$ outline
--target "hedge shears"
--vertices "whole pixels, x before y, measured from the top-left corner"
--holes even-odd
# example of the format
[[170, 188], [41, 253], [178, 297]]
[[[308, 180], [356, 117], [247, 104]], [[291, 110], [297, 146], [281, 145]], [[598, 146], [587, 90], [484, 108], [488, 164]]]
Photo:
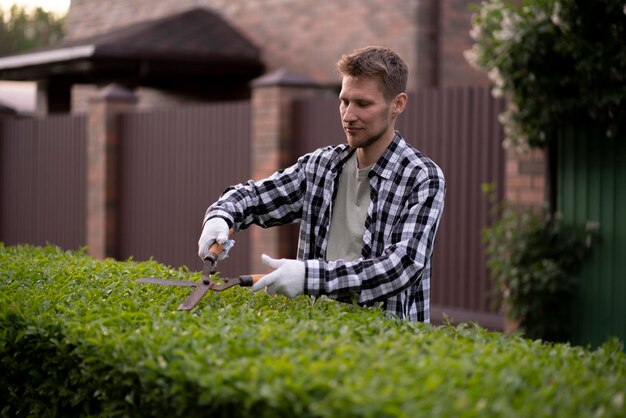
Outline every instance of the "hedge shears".
[[162, 279], [150, 277], [137, 279], [135, 282], [156, 284], [170, 286], [195, 287], [195, 290], [188, 297], [177, 309], [187, 311], [195, 307], [200, 300], [209, 290], [216, 291], [222, 291], [237, 285], [244, 287], [250, 287], [263, 277], [263, 274], [245, 275], [234, 278], [230, 278], [220, 279], [222, 283], [213, 282], [212, 277], [215, 273], [218, 259], [225, 246], [215, 242], [209, 249], [208, 254], [204, 260], [201, 281], [172, 280], [168, 279]]

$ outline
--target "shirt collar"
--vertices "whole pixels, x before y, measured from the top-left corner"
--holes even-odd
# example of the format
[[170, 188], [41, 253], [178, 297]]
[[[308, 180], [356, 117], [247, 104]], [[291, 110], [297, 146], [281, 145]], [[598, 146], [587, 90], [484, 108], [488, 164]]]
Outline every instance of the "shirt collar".
[[357, 150], [353, 148], [346, 144], [341, 145], [338, 153], [334, 159], [334, 161], [331, 167], [331, 172], [335, 173], [339, 172], [354, 153]]
[[369, 173], [370, 178], [375, 174], [384, 179], [391, 179], [396, 169], [396, 165], [399, 160], [399, 149], [404, 145], [404, 140], [396, 130], [394, 138], [383, 154], [372, 168]]
[[[404, 140], [397, 130], [392, 141], [383, 154], [372, 168], [369, 175], [370, 179], [374, 174], [385, 179], [390, 179], [394, 173], [395, 165], [399, 158], [398, 151], [404, 142]], [[334, 163], [331, 167], [331, 171], [334, 173], [340, 171], [348, 159], [352, 156], [356, 149], [352, 148], [347, 144], [343, 144], [340, 148], [338, 154], [334, 159]]]

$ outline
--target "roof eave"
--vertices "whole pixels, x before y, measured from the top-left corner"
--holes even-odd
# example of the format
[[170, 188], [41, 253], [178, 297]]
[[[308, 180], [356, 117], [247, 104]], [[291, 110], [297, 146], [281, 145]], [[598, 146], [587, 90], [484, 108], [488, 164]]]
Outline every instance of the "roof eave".
[[0, 57], [0, 71], [42, 65], [71, 61], [92, 57], [96, 50], [96, 45], [82, 45], [29, 53], [5, 57]]

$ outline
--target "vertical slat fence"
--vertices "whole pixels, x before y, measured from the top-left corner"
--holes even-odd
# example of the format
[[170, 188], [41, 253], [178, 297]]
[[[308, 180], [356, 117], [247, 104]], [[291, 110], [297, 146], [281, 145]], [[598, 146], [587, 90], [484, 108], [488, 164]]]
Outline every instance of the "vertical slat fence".
[[571, 304], [572, 343], [598, 347], [612, 335], [624, 341], [626, 337], [626, 278], [623, 273], [626, 269], [626, 165], [626, 138], [623, 133], [617, 137], [607, 137], [605, 128], [588, 121], [578, 121], [559, 130], [557, 175], [558, 183], [558, 209], [565, 223], [582, 227], [589, 224], [595, 225], [594, 238], [590, 254], [584, 261], [578, 276], [578, 285]]
[[26, 119], [4, 119], [0, 125], [0, 140], [1, 144], [0, 161], [0, 240], [7, 245], [25, 244], [42, 245], [49, 243], [70, 249], [77, 249], [85, 245], [85, 163], [86, 117], [82, 115], [65, 115], [46, 118]]
[[[250, 106], [248, 102], [218, 104], [126, 114], [121, 117], [119, 207], [119, 230], [118, 257], [124, 259], [130, 257], [139, 260], [153, 259], [174, 266], [186, 266], [193, 270], [201, 270], [201, 263], [197, 255], [197, 244], [205, 211], [229, 185], [248, 181], [250, 169]], [[236, 240], [236, 251], [219, 266], [223, 275], [248, 274], [248, 240], [245, 234], [239, 234]]]

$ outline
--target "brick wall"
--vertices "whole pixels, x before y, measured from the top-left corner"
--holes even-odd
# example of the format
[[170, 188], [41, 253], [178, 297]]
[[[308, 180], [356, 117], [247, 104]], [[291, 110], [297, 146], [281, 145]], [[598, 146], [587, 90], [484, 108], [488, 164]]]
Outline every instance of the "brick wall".
[[323, 84], [338, 83], [334, 64], [341, 54], [354, 48], [370, 44], [386, 45], [394, 49], [403, 56], [410, 66], [414, 66], [416, 59], [414, 46], [416, 35], [416, 2], [403, 0], [339, 0], [329, 1], [307, 0], [164, 0], [156, 2], [152, 0], [72, 0], [68, 18], [69, 38], [80, 38], [97, 33], [106, 32], [115, 27], [162, 16], [196, 7], [206, 7], [220, 13], [222, 17], [261, 48], [268, 72], [284, 67], [294, 72], [310, 77]]
[[470, 4], [479, 3], [475, 0], [446, 0], [440, 2], [440, 18], [441, 30], [439, 46], [440, 66], [440, 86], [488, 85], [488, 81], [485, 75], [472, 68], [464, 59], [463, 52], [471, 47], [472, 43], [469, 33], [471, 26], [471, 16], [473, 12], [470, 8]]
[[[408, 89], [414, 90], [419, 83], [416, 77], [418, 65], [431, 65], [434, 56], [442, 61], [437, 65], [441, 86], [486, 84], [486, 78], [471, 68], [464, 60], [462, 52], [470, 46], [469, 32], [471, 12], [468, 7], [472, 0], [323, 0], [159, 0], [72, 0], [68, 18], [68, 36], [75, 39], [109, 31], [113, 28], [148, 19], [153, 19], [195, 7], [206, 7], [220, 13], [222, 17], [261, 48], [268, 72], [282, 67], [311, 78], [323, 85], [339, 83], [334, 65], [340, 55], [357, 47], [368, 45], [385, 45], [397, 51], [406, 61], [412, 71]], [[419, 48], [418, 22], [422, 27], [431, 24], [437, 35], [439, 53], [433, 56], [423, 43]], [[433, 24], [429, 9], [438, 7], [439, 21]], [[418, 12], [423, 14], [418, 20]]]
[[516, 204], [526, 206], [539, 206], [547, 201], [546, 190], [546, 164], [544, 152], [540, 150], [534, 150], [522, 155], [516, 155], [509, 149], [507, 153], [505, 169], [506, 195], [507, 200]]

